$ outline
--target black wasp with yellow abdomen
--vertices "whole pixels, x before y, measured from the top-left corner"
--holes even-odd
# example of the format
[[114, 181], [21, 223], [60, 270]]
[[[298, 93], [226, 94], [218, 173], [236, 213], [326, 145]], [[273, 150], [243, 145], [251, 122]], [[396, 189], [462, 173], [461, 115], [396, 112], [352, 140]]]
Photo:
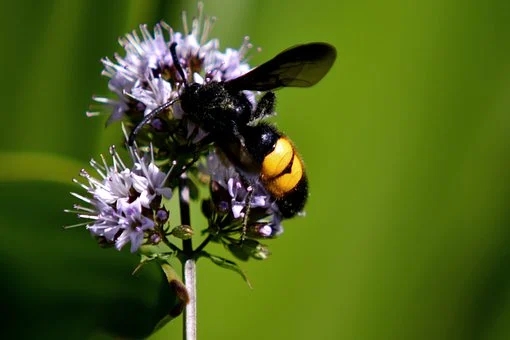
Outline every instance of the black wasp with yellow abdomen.
[[[270, 91], [283, 87], [309, 87], [321, 80], [330, 69], [336, 59], [336, 49], [327, 43], [314, 42], [295, 46], [282, 52], [267, 62], [239, 77], [224, 82], [210, 81], [203, 84], [194, 83], [189, 84], [177, 56], [175, 42], [170, 47], [173, 62], [184, 84], [182, 91], [178, 99], [167, 102], [150, 113], [134, 128], [128, 141], [131, 145], [142, 127], [163, 111], [179, 100], [183, 111], [190, 120], [209, 133], [211, 139], [247, 181], [259, 180], [274, 199], [283, 217], [288, 218], [302, 211], [308, 197], [308, 184], [302, 160], [291, 141], [273, 126], [265, 122], [253, 123], [261, 118], [273, 114], [275, 103], [275, 94]], [[243, 90], [266, 91], [254, 109]]]

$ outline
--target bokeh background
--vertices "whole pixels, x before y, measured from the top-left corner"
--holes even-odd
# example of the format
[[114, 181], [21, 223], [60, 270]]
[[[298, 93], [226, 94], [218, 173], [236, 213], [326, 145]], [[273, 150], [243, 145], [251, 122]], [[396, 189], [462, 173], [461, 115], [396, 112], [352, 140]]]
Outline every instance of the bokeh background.
[[[206, 261], [198, 262], [199, 339], [510, 339], [510, 4], [507, 0], [351, 1], [205, 0], [205, 13], [219, 17], [212, 36], [221, 38], [222, 47], [239, 47], [245, 34], [263, 50], [252, 54], [251, 64], [256, 66], [290, 45], [311, 41], [327, 41], [338, 48], [338, 60], [324, 81], [310, 89], [284, 89], [278, 92], [277, 126], [293, 138], [306, 162], [312, 190], [306, 216], [286, 222], [283, 237], [268, 242], [273, 254], [267, 261], [242, 263], [255, 289], [249, 289], [239, 277]], [[0, 4], [1, 131], [0, 136], [0, 262], [2, 323], [0, 333], [15, 338], [139, 338], [148, 334], [148, 325], [162, 305], [161, 277], [157, 268], [148, 266], [135, 276], [130, 276], [137, 260], [127, 252], [100, 249], [83, 229], [62, 231], [61, 226], [76, 223], [75, 218], [61, 211], [73, 205], [71, 178], [90, 160], [119, 140], [119, 124], [104, 129], [105, 117], [85, 118], [93, 94], [107, 95], [107, 79], [100, 76], [100, 58], [121, 51], [116, 39], [146, 22], [151, 27], [162, 18], [179, 31], [181, 27], [180, 11], [186, 9], [191, 17], [196, 11], [196, 1], [148, 1], [6, 1]], [[154, 335], [150, 339], [180, 339], [181, 319], [176, 319]], [[215, 253], [224, 254], [220, 247], [212, 248]]]

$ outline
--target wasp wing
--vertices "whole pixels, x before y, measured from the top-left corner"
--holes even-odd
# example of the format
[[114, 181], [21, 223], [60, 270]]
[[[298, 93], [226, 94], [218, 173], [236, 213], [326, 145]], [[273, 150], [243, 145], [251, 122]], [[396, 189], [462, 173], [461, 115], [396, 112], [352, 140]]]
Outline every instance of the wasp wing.
[[315, 42], [306, 44], [294, 46], [280, 53], [272, 59], [239, 77], [225, 82], [225, 87], [236, 90], [270, 91], [282, 87], [308, 87], [313, 85], [320, 81], [328, 72], [336, 59], [336, 50], [333, 46], [326, 43]]

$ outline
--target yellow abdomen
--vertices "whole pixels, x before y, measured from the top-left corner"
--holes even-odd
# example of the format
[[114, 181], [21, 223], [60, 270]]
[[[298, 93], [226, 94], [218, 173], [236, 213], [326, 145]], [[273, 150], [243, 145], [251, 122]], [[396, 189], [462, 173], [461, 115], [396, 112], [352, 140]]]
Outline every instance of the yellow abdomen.
[[274, 196], [277, 198], [281, 198], [294, 189], [302, 178], [304, 173], [302, 161], [299, 156], [295, 151], [294, 147], [290, 141], [284, 137], [280, 137], [276, 143], [274, 150], [265, 157], [262, 163], [261, 176], [262, 181], [267, 190]]

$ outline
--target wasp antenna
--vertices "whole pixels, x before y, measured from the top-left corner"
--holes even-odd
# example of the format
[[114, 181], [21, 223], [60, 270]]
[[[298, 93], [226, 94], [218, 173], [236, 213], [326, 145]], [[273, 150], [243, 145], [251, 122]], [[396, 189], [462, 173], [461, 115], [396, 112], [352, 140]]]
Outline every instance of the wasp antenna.
[[178, 43], [174, 42], [170, 45], [170, 50], [173, 62], [175, 67], [176, 67], [177, 71], [181, 77], [183, 81], [185, 86], [187, 87], [188, 84], [187, 81], [184, 71], [182, 67], [177, 56], [176, 49], [177, 44]]
[[133, 145], [136, 137], [142, 128], [146, 125], [155, 117], [161, 112], [169, 107], [179, 99], [175, 99], [167, 102], [166, 103], [161, 105], [152, 111], [147, 114], [143, 119], [131, 132], [128, 139], [128, 145], [131, 146]]

